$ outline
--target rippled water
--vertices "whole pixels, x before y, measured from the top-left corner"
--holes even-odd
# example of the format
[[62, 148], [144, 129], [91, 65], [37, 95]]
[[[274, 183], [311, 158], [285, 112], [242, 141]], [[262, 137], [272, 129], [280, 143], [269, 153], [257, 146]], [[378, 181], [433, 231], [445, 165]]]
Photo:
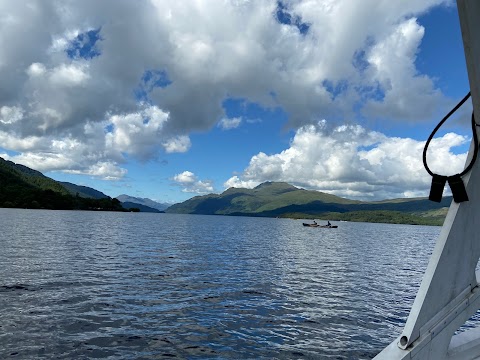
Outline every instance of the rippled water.
[[300, 221], [283, 219], [135, 213], [114, 213], [0, 209], [0, 358], [31, 359], [160, 359], [164, 358], [267, 359], [369, 359], [400, 334], [440, 229], [432, 227], [341, 222], [338, 229], [305, 228]]

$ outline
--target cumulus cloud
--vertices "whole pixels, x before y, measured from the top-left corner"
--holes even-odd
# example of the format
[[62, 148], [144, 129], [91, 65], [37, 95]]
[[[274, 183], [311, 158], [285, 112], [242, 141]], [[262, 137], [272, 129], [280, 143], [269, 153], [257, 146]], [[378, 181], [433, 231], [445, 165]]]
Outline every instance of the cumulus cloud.
[[213, 182], [210, 180], [205, 180], [203, 181], [199, 180], [195, 174], [189, 171], [185, 171], [181, 173], [174, 176], [172, 180], [179, 186], [182, 187], [182, 192], [202, 194], [210, 193], [214, 191], [213, 186]]
[[191, 142], [189, 137], [184, 135], [182, 136], [178, 136], [170, 138], [163, 142], [162, 145], [167, 153], [180, 153], [187, 152], [191, 146]]
[[229, 130], [234, 129], [239, 127], [242, 121], [242, 118], [240, 117], [236, 117], [234, 118], [223, 118], [219, 121], [218, 126], [224, 130]]
[[105, 144], [101, 147], [93, 151], [93, 144], [97, 144], [93, 138], [91, 144], [85, 144], [72, 137], [59, 140], [54, 138], [30, 136], [32, 137], [23, 138], [13, 137], [5, 133], [0, 131], [0, 141], [4, 146], [15, 150], [20, 153], [14, 155], [2, 154], [1, 157], [27, 166], [38, 170], [42, 172], [55, 171], [62, 171], [67, 173], [82, 174], [107, 180], [117, 180], [126, 175], [127, 170], [122, 168], [106, 154]]
[[108, 162], [98, 162], [92, 165], [84, 170], [72, 170], [66, 171], [67, 173], [78, 174], [90, 175], [91, 176], [98, 177], [105, 180], [118, 180], [122, 178], [127, 174], [127, 170], [119, 167], [114, 163], [106, 161]]
[[[44, 172], [53, 171], [62, 171], [68, 173], [83, 174], [110, 180], [116, 180], [123, 177], [128, 172], [121, 166], [128, 156], [144, 161], [156, 156], [160, 146], [165, 147], [167, 152], [179, 152], [186, 151], [190, 145], [189, 137], [181, 136], [172, 138], [170, 134], [164, 134], [163, 129], [169, 115], [155, 106], [144, 106], [136, 112], [124, 114], [111, 114], [102, 122], [88, 122], [78, 131], [82, 130], [82, 139], [71, 134], [59, 138], [53, 135], [31, 136], [24, 137], [4, 131], [0, 131], [0, 140], [2, 147], [21, 153], [13, 156], [6, 156], [11, 160]], [[4, 123], [22, 120], [22, 113], [20, 109], [3, 107], [0, 111], [0, 121]], [[50, 121], [60, 121], [59, 115], [55, 110], [46, 108], [42, 111], [49, 116]]]
[[237, 188], [244, 188], [251, 189], [259, 185], [263, 181], [259, 180], [242, 180], [239, 176], [235, 175], [227, 180], [224, 184], [224, 187], [227, 189], [232, 187]]
[[2, 106], [0, 109], [0, 122], [6, 125], [15, 123], [23, 118], [23, 111], [21, 108], [14, 106], [10, 107], [6, 106]]
[[0, 131], [0, 142], [3, 148], [12, 150], [23, 154], [23, 158], [27, 156], [27, 152], [46, 151], [50, 148], [51, 142], [45, 138], [37, 136], [21, 137], [15, 135], [4, 131]]
[[417, 23], [416, 19], [408, 19], [402, 23], [383, 39], [371, 48], [367, 56], [368, 61], [371, 65], [368, 73], [373, 82], [373, 86], [379, 86], [379, 92], [383, 94], [382, 100], [370, 99], [365, 103], [364, 113], [372, 117], [391, 118], [399, 120], [415, 120], [421, 118], [427, 119], [435, 115], [433, 110], [443, 100], [443, 96], [439, 90], [435, 88], [433, 80], [427, 76], [418, 74], [414, 64], [420, 43], [424, 35], [424, 28]]
[[[50, 80], [54, 86], [60, 87], [65, 86], [76, 86], [80, 85], [84, 83], [89, 79], [88, 68], [87, 64], [73, 64], [67, 65], [63, 64], [51, 70]], [[38, 68], [36, 75], [38, 75]]]
[[31, 77], [38, 77], [43, 75], [46, 73], [46, 69], [44, 64], [38, 63], [32, 63], [25, 72]]
[[[431, 179], [423, 166], [422, 155], [425, 142], [407, 138], [388, 137], [381, 133], [369, 131], [358, 125], [343, 125], [329, 130], [324, 120], [316, 125], [308, 125], [299, 129], [292, 140], [289, 148], [277, 154], [270, 155], [259, 153], [251, 158], [249, 165], [242, 173], [231, 178], [223, 185], [227, 187], [244, 187], [251, 188], [265, 181], [285, 181], [303, 188], [318, 190], [344, 197], [368, 200], [378, 200], [388, 198], [419, 196], [428, 196]], [[449, 133], [431, 141], [427, 155], [427, 161], [433, 172], [446, 175], [452, 175], [462, 170], [466, 160], [466, 154], [456, 154], [451, 150], [468, 142], [467, 137]]]
[[[432, 115], [430, 109], [441, 109], [444, 97], [430, 77], [417, 73], [415, 59], [425, 31], [416, 18], [435, 6], [452, 3], [446, 0], [364, 1], [340, 0], [336, 1], [302, 0], [279, 4], [277, 0], [259, 1], [202, 0], [189, 7], [176, 0], [132, 2], [115, 0], [67, 2], [5, 0], [0, 4], [0, 38], [0, 128], [2, 136], [13, 138], [1, 145], [8, 150], [27, 151], [21, 158], [33, 164], [34, 154], [42, 154], [35, 168], [49, 169], [50, 157], [65, 156], [64, 171], [84, 171], [94, 175], [105, 174], [110, 168], [115, 179], [123, 174], [117, 170], [127, 154], [143, 161], [157, 157], [159, 153], [187, 152], [191, 147], [189, 133], [196, 131], [207, 131], [220, 122], [222, 128], [232, 128], [240, 124], [239, 118], [228, 118], [223, 103], [230, 98], [240, 98], [264, 108], [281, 108], [288, 116], [290, 127], [299, 128], [323, 118], [338, 120], [345, 116], [380, 118], [395, 121], [411, 121], [428, 120]], [[74, 139], [82, 150], [59, 153], [52, 142]], [[270, 165], [266, 171], [276, 172], [276, 167]], [[43, 144], [33, 139], [44, 138]], [[86, 129], [96, 129], [94, 135]], [[112, 168], [101, 164], [115, 164]]]
[[106, 136], [107, 147], [113, 152], [121, 152], [128, 153], [139, 159], [144, 160], [151, 158], [158, 152], [158, 147], [163, 134], [163, 130], [164, 126], [168, 120], [168, 114], [164, 112], [156, 106], [150, 106], [140, 111], [126, 114], [116, 115], [112, 115], [108, 120], [111, 130]]

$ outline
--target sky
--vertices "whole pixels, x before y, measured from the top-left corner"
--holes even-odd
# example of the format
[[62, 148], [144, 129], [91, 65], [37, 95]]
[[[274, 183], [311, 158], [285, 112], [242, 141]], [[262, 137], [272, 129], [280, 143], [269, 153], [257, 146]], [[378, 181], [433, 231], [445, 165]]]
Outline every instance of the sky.
[[[89, 186], [113, 197], [123, 194], [169, 203], [181, 202], [198, 195], [220, 193], [230, 187], [254, 187], [266, 181], [284, 181], [301, 188], [321, 191], [352, 199], [367, 200], [428, 196], [431, 178], [423, 167], [422, 154], [426, 139], [442, 117], [469, 92], [469, 88], [456, 2], [448, 0], [293, 0], [289, 1], [259, 0], [82, 0], [0, 0], [0, 157], [35, 169], [54, 179]], [[428, 165], [436, 174], [451, 175], [462, 171], [471, 139], [470, 118], [472, 107], [470, 99], [437, 133], [427, 152]]]

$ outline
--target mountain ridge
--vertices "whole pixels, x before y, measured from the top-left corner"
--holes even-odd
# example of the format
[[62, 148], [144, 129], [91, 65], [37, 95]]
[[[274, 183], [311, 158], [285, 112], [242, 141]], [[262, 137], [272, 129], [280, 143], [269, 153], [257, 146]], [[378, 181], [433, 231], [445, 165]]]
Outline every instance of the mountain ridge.
[[68, 182], [58, 182], [62, 185], [69, 191], [71, 195], [78, 196], [76, 195], [86, 198], [90, 198], [97, 199], [108, 198], [108, 196], [102, 192], [90, 187], [78, 185]]
[[219, 194], [212, 194], [197, 196], [178, 204], [173, 205], [166, 209], [167, 213], [199, 214], [243, 216], [278, 217], [305, 218], [320, 218], [324, 216], [330, 219], [342, 220], [354, 217], [361, 218], [368, 213], [371, 219], [386, 219], [390, 222], [395, 222], [395, 217], [401, 222], [406, 221], [420, 224], [439, 225], [443, 222], [444, 212], [439, 210], [448, 207], [451, 201], [452, 197], [444, 197], [441, 203], [434, 203], [425, 198], [411, 198], [376, 201], [360, 201], [343, 198], [318, 191], [301, 189], [287, 183], [266, 182], [252, 189], [240, 188], [230, 188]]
[[163, 211], [171, 205], [169, 204], [157, 202], [148, 198], [144, 198], [129, 196], [131, 195], [122, 194], [116, 197], [116, 198], [123, 203], [127, 202], [129, 203], [133, 203], [146, 206], [160, 211]]
[[60, 183], [44, 175], [40, 172], [4, 159], [0, 157], [0, 207], [11, 208], [47, 209], [64, 210], [86, 210], [109, 211], [126, 211], [121, 205], [119, 201], [108, 197], [100, 199], [86, 198], [74, 195]]
[[164, 212], [157, 209], [149, 207], [145, 205], [131, 202], [126, 201], [128, 202], [121, 202], [121, 203], [123, 207], [132, 211], [144, 212], [155, 213], [162, 213]]
[[[116, 198], [112, 198], [102, 192], [90, 187], [78, 185], [73, 183], [56, 181], [46, 176], [40, 172], [23, 165], [4, 159], [0, 157], [0, 207], [53, 209], [76, 210], [98, 210], [121, 211], [134, 211], [158, 213], [163, 212], [156, 207], [165, 209], [168, 205], [155, 202], [149, 199], [141, 199], [144, 203], [146, 202], [155, 206], [154, 207], [134, 202], [122, 202]], [[131, 197], [131, 199], [140, 199]]]
[[[211, 194], [193, 197], [183, 202], [171, 205], [159, 203], [147, 198], [136, 198], [124, 194], [112, 199], [96, 189], [65, 182], [58, 182], [37, 171], [4, 159], [0, 157], [0, 207], [101, 210], [118, 211], [142, 211], [193, 214], [303, 218], [307, 219], [320, 218], [339, 220], [437, 225], [442, 224], [452, 197], [444, 197], [441, 203], [434, 203], [425, 198], [405, 198], [368, 202], [348, 199], [318, 191], [298, 188], [285, 182], [265, 182], [252, 189], [240, 188], [230, 188], [219, 194]], [[132, 199], [132, 201], [121, 202], [119, 198], [125, 200]]]

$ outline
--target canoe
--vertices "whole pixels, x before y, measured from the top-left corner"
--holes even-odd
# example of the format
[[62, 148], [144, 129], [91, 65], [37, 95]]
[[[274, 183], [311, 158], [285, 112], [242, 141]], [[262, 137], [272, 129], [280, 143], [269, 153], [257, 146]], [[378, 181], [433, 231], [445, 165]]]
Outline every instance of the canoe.
[[307, 223], [303, 223], [303, 226], [309, 227], [313, 227], [328, 228], [338, 228], [338, 226], [336, 225], [323, 225]]

